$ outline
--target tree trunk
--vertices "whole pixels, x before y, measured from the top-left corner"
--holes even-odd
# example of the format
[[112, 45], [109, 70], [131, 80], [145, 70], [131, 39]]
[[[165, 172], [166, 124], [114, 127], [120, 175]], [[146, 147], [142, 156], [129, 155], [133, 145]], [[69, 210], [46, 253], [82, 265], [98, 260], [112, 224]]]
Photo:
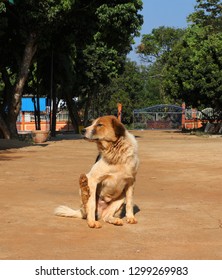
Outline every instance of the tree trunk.
[[10, 139], [10, 132], [7, 126], [6, 120], [8, 104], [9, 99], [13, 90], [13, 86], [11, 85], [9, 75], [6, 69], [6, 68], [3, 67], [1, 70], [2, 75], [2, 79], [5, 85], [3, 95], [3, 102], [0, 109], [0, 138], [2, 137], [5, 139]]
[[2, 67], [1, 71], [2, 75], [2, 79], [4, 83], [5, 87], [4, 85], [3, 98], [3, 103], [1, 107], [2, 112], [6, 112], [6, 110], [8, 106], [10, 97], [13, 90], [13, 86], [10, 81], [10, 77], [7, 71], [6, 67]]
[[52, 117], [51, 122], [51, 136], [54, 137], [56, 136], [56, 120], [57, 108], [56, 95], [55, 91], [53, 91], [52, 102], [52, 115], [51, 119]]
[[40, 103], [39, 88], [39, 65], [37, 62], [37, 81], [36, 96], [36, 107], [37, 123], [36, 128], [37, 130], [41, 130], [41, 123], [40, 108]]
[[41, 125], [40, 114], [40, 110], [39, 97], [37, 93], [37, 96], [32, 99], [33, 100], [34, 108], [35, 125], [35, 127], [36, 130], [41, 130]]
[[84, 118], [83, 125], [86, 126], [89, 124], [89, 109], [92, 101], [89, 95], [88, 96], [86, 100], [85, 108], [84, 113]]
[[36, 107], [37, 119], [37, 130], [41, 130], [41, 123], [40, 108], [40, 99], [38, 90], [37, 89], [36, 103], [37, 103], [36, 105], [37, 109]]
[[32, 59], [36, 51], [36, 35], [33, 33], [31, 33], [28, 39], [28, 41], [25, 47], [23, 58], [21, 64], [20, 69], [15, 87], [9, 104], [9, 108], [7, 120], [7, 124], [10, 132], [10, 137], [12, 138], [16, 138], [18, 137], [17, 132], [16, 123], [18, 115], [20, 111], [22, 94], [24, 86], [28, 76], [28, 72], [31, 64]]
[[2, 133], [3, 138], [6, 139], [10, 139], [10, 131], [8, 129], [6, 124], [1, 115], [0, 116], [0, 136]]
[[76, 105], [73, 100], [71, 96], [65, 91], [65, 97], [69, 113], [70, 118], [74, 129], [75, 133], [79, 133], [79, 129], [80, 119], [78, 113], [78, 111]]

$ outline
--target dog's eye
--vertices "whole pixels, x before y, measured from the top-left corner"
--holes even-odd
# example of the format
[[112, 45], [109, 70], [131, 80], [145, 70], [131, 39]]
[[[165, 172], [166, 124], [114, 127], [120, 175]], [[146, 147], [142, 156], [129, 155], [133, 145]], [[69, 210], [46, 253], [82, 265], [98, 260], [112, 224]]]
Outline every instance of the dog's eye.
[[98, 122], [97, 127], [102, 127], [104, 125], [100, 123], [99, 124]]

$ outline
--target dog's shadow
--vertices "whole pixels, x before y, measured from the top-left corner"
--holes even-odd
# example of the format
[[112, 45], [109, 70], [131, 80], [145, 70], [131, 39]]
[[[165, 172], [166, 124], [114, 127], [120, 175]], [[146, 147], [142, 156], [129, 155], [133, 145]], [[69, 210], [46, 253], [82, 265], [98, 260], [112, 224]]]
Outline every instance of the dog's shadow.
[[[126, 204], [124, 204], [121, 210], [120, 214], [120, 218], [124, 218], [126, 215]], [[136, 205], [133, 206], [133, 211], [134, 215], [140, 211], [140, 208]]]

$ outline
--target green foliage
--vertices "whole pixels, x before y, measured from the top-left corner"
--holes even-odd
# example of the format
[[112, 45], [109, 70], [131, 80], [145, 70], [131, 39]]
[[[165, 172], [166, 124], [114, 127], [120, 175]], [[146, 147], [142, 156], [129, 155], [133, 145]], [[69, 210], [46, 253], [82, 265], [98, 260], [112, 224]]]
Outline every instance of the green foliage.
[[[87, 119], [87, 112], [92, 103], [92, 98], [96, 97], [99, 88], [107, 84], [122, 71], [126, 56], [130, 49], [133, 38], [139, 32], [142, 22], [142, 16], [138, 13], [142, 8], [142, 0], [133, 1], [127, 0], [116, 1], [70, 0], [26, 0], [22, 1], [14, 0], [14, 6], [8, 2], [0, 3], [0, 80], [1, 98], [4, 104], [0, 110], [0, 114], [4, 112], [4, 117], [9, 113], [4, 110], [15, 96], [12, 90], [19, 75], [24, 55], [24, 51], [31, 35], [35, 40], [33, 50], [35, 55], [29, 65], [24, 65], [30, 70], [28, 80], [25, 87], [24, 92], [29, 94], [38, 92], [39, 95], [50, 96], [52, 88], [50, 88], [51, 78], [53, 78], [53, 92], [60, 98], [65, 98], [70, 101], [75, 97], [81, 102], [77, 103], [79, 110], [85, 109]], [[16, 105], [18, 111], [20, 100], [17, 100]], [[68, 106], [73, 109], [76, 106]], [[79, 115], [75, 112], [73, 116]]]
[[88, 84], [90, 87], [90, 84], [106, 83], [108, 82], [110, 78], [117, 75], [118, 67], [119, 69], [118, 60], [118, 55], [117, 51], [113, 48], [108, 48], [107, 45], [102, 42], [98, 43], [100, 44], [92, 44], [86, 47], [83, 52], [83, 59], [82, 63], [87, 67], [83, 74], [87, 79]]
[[193, 24], [187, 29], [183, 39], [176, 44], [171, 51], [166, 65], [164, 69], [164, 76], [163, 87], [166, 93], [167, 94], [176, 100], [185, 101], [188, 106], [193, 106], [200, 109], [208, 107], [212, 107], [215, 111], [218, 118], [221, 118], [222, 106], [222, 27], [221, 23], [222, 15], [222, 10], [221, 1], [213, 0], [198, 0], [195, 8], [195, 12], [189, 16], [189, 19]]
[[102, 5], [97, 9], [96, 14], [98, 18], [100, 26], [97, 34], [96, 35], [96, 40], [101, 40], [107, 42], [108, 46], [112, 46], [114, 41], [117, 51], [120, 53], [127, 54], [131, 49], [131, 44], [134, 37], [139, 35], [139, 30], [142, 23], [142, 16], [138, 14], [138, 11], [142, 9], [142, 1], [139, 0], [135, 1], [112, 1], [112, 3]]
[[0, 2], [0, 13], [5, 12], [6, 12], [6, 8], [4, 3], [2, 2]]
[[222, 104], [222, 12], [222, 8], [221, 1], [217, 0], [197, 0], [194, 12], [188, 18], [190, 25], [186, 30], [162, 27], [152, 30], [152, 34], [147, 34], [143, 36], [142, 41], [137, 50], [143, 59], [152, 65], [149, 71], [153, 71], [154, 76], [159, 74], [161, 78], [159, 79], [161, 85], [159, 89], [160, 96], [164, 98], [167, 96], [175, 102], [178, 103], [185, 101], [188, 106], [192, 106], [200, 108], [211, 107], [217, 112], [217, 116], [221, 118]]
[[[95, 26], [95, 32], [89, 44], [85, 45], [84, 49], [78, 48], [76, 61], [77, 85], [75, 92], [78, 96], [79, 104], [82, 108], [85, 106], [85, 122], [88, 118], [95, 117], [99, 110], [96, 108], [95, 103], [100, 99], [99, 92], [101, 88], [105, 88], [105, 85], [109, 84], [113, 78], [117, 77], [123, 68], [127, 54], [131, 48], [132, 38], [139, 33], [138, 32], [142, 23], [142, 16], [137, 13], [142, 7], [142, 2], [139, 0], [131, 2], [132, 1], [123, 1], [107, 1], [96, 9], [95, 14], [97, 22], [97, 26]], [[101, 104], [104, 108], [104, 113], [105, 111], [106, 105]], [[106, 97], [106, 102], [109, 97]]]
[[140, 45], [137, 47], [137, 51], [141, 56], [142, 60], [146, 61], [150, 63], [154, 63], [157, 59], [161, 59], [163, 61], [166, 56], [175, 44], [181, 38], [184, 33], [184, 29], [179, 29], [168, 27], [160, 26], [160, 27], [152, 30], [151, 34], [146, 34], [142, 36], [142, 40]]
[[163, 90], [162, 86], [163, 74], [163, 70], [168, 59], [168, 57], [175, 44], [180, 40], [185, 32], [185, 30], [168, 27], [160, 26], [161, 27], [152, 30], [151, 34], [147, 34], [143, 35], [142, 40], [140, 44], [137, 48], [137, 53], [140, 53], [141, 60], [149, 64], [144, 73], [145, 77], [143, 83], [144, 81], [144, 95], [143, 93], [144, 106], [139, 106], [138, 108], [146, 107], [160, 103], [171, 103], [171, 97], [167, 96]]
[[[123, 107], [122, 114], [122, 119], [125, 124], [129, 124], [132, 123], [132, 113], [134, 109], [142, 108], [156, 104], [162, 103], [163, 100], [159, 93], [159, 81], [152, 76], [148, 76], [154, 71], [150, 67], [140, 66], [135, 63], [131, 61], [127, 61], [125, 65], [123, 73], [111, 79], [111, 81], [109, 85], [105, 87], [100, 85], [99, 93], [95, 102], [96, 105], [94, 111], [95, 116], [106, 114], [117, 114], [117, 103], [121, 103]], [[109, 99], [107, 100], [108, 95]]]
[[222, 99], [221, 95], [222, 85], [222, 33], [214, 33], [210, 35], [205, 29], [197, 26], [193, 26], [188, 29], [183, 41], [178, 44], [171, 52], [167, 65], [164, 72], [165, 76], [164, 85], [166, 92], [176, 99], [179, 99], [185, 101], [187, 105], [191, 105], [198, 108], [205, 107], [211, 107], [218, 110], [222, 107]]
[[194, 24], [194, 25], [198, 25], [204, 27], [208, 26], [211, 30], [212, 33], [212, 30], [221, 32], [222, 27], [221, 16], [221, 8], [222, 10], [221, 4], [221, 0], [196, 0], [197, 3], [195, 7], [195, 12], [191, 14], [188, 18], [188, 21]]

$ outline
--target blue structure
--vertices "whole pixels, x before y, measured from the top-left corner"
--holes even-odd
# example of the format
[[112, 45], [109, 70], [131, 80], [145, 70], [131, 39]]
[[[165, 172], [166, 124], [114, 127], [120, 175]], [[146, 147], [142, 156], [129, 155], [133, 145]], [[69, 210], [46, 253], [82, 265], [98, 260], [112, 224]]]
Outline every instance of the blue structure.
[[[33, 98], [25, 97], [23, 99], [22, 97], [22, 102], [21, 111], [26, 112], [34, 112], [35, 110], [34, 104], [34, 100]], [[46, 111], [46, 100], [48, 99], [44, 98], [39, 98], [40, 107], [40, 111]]]

